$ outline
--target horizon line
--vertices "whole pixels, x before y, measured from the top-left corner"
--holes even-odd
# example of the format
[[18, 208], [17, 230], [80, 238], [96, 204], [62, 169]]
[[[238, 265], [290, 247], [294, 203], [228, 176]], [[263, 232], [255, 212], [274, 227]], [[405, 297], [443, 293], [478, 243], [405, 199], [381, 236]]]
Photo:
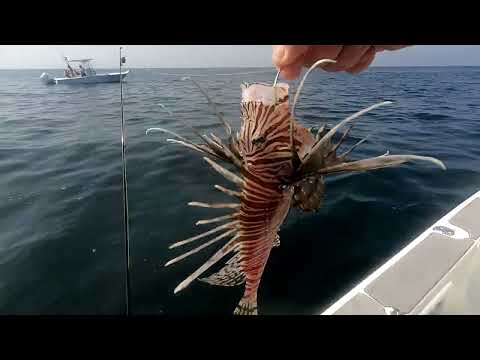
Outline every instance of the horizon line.
[[[206, 66], [196, 67], [169, 67], [152, 67], [147, 66], [143, 67], [125, 67], [128, 69], [260, 69], [268, 69], [277, 70], [271, 66], [216, 66], [210, 67]], [[457, 65], [451, 64], [453, 65], [376, 65], [368, 67], [370, 68], [382, 68], [417, 67], [480, 67], [480, 65]], [[0, 70], [51, 70], [64, 69], [64, 67], [34, 67], [30, 68], [10, 67], [0, 67]], [[104, 70], [117, 69], [117, 67], [95, 67], [99, 70]]]

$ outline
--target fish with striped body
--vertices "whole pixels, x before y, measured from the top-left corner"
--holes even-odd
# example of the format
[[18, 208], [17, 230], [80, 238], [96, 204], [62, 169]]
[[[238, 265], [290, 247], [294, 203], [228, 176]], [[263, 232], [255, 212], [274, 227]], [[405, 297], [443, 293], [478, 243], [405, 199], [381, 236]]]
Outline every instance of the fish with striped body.
[[[230, 124], [226, 121], [205, 92], [197, 85], [207, 98], [225, 128], [228, 138], [227, 144], [212, 133], [210, 137], [197, 133], [202, 142], [195, 143], [165, 129], [153, 127], [146, 132], [156, 130], [169, 133], [176, 138], [167, 141], [183, 145], [203, 154], [206, 162], [214, 169], [238, 187], [234, 190], [215, 185], [216, 189], [234, 198], [236, 202], [210, 204], [192, 201], [188, 205], [209, 208], [223, 208], [233, 210], [229, 214], [211, 219], [198, 221], [197, 225], [225, 222], [221, 225], [193, 237], [173, 244], [169, 248], [174, 248], [213, 237], [199, 246], [167, 262], [165, 266], [173, 264], [219, 241], [226, 242], [213, 256], [175, 288], [175, 293], [187, 287], [196, 279], [216, 286], [234, 286], [244, 284], [244, 293], [234, 312], [238, 314], [257, 315], [257, 294], [263, 272], [272, 249], [280, 244], [278, 232], [291, 207], [297, 207], [305, 211], [312, 211], [320, 208], [324, 187], [324, 176], [332, 173], [370, 170], [393, 166], [414, 160], [430, 161], [445, 169], [443, 163], [435, 158], [410, 155], [393, 155], [385, 154], [377, 157], [355, 161], [348, 161], [347, 156], [361, 141], [344, 153], [337, 155], [337, 150], [347, 137], [353, 126], [353, 120], [365, 113], [391, 102], [381, 102], [355, 113], [330, 129], [323, 127], [315, 135], [297, 122], [292, 114], [301, 88], [308, 74], [314, 67], [333, 61], [326, 59], [317, 62], [309, 69], [297, 91], [291, 112], [289, 105], [288, 85], [274, 81], [273, 85], [257, 83], [251, 84], [242, 84], [241, 117], [241, 130], [234, 136]], [[207, 270], [228, 255], [233, 255], [218, 272], [204, 278], [200, 278]], [[332, 144], [333, 137], [339, 129], [348, 126], [338, 143]], [[235, 167], [237, 174], [221, 166], [218, 161], [229, 163]]]

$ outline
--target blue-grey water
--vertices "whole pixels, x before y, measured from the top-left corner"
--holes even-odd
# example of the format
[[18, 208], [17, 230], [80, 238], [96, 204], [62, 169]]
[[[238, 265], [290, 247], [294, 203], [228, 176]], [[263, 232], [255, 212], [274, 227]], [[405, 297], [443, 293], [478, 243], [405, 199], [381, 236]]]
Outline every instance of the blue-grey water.
[[[435, 156], [444, 161], [449, 170], [443, 171], [425, 162], [353, 175], [339, 175], [328, 179], [324, 207], [312, 214], [291, 211], [280, 232], [281, 246], [272, 251], [259, 289], [259, 311], [264, 314], [310, 314], [319, 312], [465, 198], [480, 189], [480, 67], [373, 68], [359, 76], [314, 72], [306, 83], [298, 104], [297, 115], [304, 125], [333, 124], [356, 111], [381, 100], [393, 100], [394, 104], [367, 114], [358, 121], [347, 147], [370, 133], [369, 139], [351, 155], [353, 159], [380, 155], [386, 152]], [[84, 86], [45, 86], [39, 81], [40, 70], [0, 71], [0, 314], [122, 314], [125, 306], [125, 266], [123, 229], [119, 83]], [[203, 228], [193, 225], [197, 220], [216, 216], [224, 211], [187, 207], [189, 201], [226, 201], [226, 196], [214, 189], [213, 185], [228, 183], [204, 162], [200, 155], [180, 146], [167, 143], [162, 133], [145, 134], [146, 128], [160, 126], [194, 139], [191, 126], [204, 133], [224, 134], [202, 95], [191, 82], [179, 80], [186, 74], [195, 75], [233, 124], [239, 126], [240, 82], [272, 81], [276, 73], [248, 73], [266, 69], [133, 69], [125, 84], [125, 115], [128, 133], [127, 147], [131, 248], [131, 307], [134, 314], [231, 314], [241, 296], [242, 288], [222, 288], [197, 282], [174, 296], [173, 289], [208, 258], [221, 243], [167, 268], [162, 264], [185, 250], [180, 248], [168, 250], [170, 244], [197, 234]]]

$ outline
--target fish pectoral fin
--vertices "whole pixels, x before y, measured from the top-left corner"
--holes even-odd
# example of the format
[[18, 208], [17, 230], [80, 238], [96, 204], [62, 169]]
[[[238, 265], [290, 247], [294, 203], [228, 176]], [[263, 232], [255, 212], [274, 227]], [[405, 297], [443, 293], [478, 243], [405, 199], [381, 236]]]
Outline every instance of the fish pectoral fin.
[[245, 276], [240, 267], [240, 254], [238, 253], [232, 257], [221, 270], [205, 278], [200, 278], [197, 280], [216, 286], [227, 286], [227, 287], [240, 285], [244, 283], [246, 279]]
[[446, 170], [444, 163], [435, 158], [422, 156], [410, 155], [383, 155], [378, 157], [343, 163], [323, 168], [318, 170], [317, 173], [322, 174], [327, 174], [348, 171], [365, 171], [400, 165], [406, 162], [413, 161], [427, 161], [435, 164], [445, 170]]
[[222, 258], [235, 249], [238, 243], [237, 244], [238, 235], [236, 235], [199, 268], [178, 285], [174, 290], [174, 293], [177, 293], [182, 290], [188, 286], [196, 279]]
[[[336, 132], [341, 128], [354, 120], [360, 116], [377, 108], [384, 105], [391, 104], [391, 101], [384, 101], [361, 110], [343, 120], [331, 129], [314, 144], [311, 150], [307, 155], [302, 161], [303, 163], [301, 169], [302, 171], [306, 167], [311, 167], [312, 165], [309, 158], [316, 157], [322, 159], [327, 150], [330, 150], [332, 146], [331, 141]], [[342, 142], [348, 134], [348, 129], [342, 138]], [[313, 161], [317, 163], [317, 160]]]

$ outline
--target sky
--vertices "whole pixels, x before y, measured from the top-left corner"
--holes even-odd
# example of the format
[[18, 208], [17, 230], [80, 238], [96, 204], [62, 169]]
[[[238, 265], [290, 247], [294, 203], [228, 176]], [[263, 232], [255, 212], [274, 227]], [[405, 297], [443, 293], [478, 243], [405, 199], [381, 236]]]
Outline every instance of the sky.
[[[271, 66], [271, 45], [145, 45], [124, 45], [124, 49], [127, 60], [127, 65], [132, 68], [161, 68], [184, 67], [267, 67]], [[40, 69], [63, 68], [63, 54], [71, 58], [94, 58], [96, 68], [117, 68], [119, 45], [57, 45], [53, 46], [43, 45], [0, 45], [0, 69]], [[480, 65], [480, 45], [418, 45], [393, 52], [386, 52], [378, 54], [372, 66], [423, 66]]]

